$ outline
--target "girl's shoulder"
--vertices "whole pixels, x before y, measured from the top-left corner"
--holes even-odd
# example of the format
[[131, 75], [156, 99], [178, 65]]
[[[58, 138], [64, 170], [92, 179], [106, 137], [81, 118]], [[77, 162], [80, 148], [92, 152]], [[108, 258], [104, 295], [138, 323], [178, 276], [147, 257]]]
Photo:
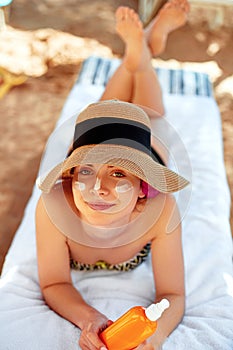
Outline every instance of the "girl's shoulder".
[[36, 208], [36, 218], [52, 218], [56, 223], [56, 218], [62, 216], [66, 215], [66, 211], [74, 211], [75, 209], [70, 185], [68, 183], [60, 182], [54, 186], [49, 193], [42, 193], [38, 201]]

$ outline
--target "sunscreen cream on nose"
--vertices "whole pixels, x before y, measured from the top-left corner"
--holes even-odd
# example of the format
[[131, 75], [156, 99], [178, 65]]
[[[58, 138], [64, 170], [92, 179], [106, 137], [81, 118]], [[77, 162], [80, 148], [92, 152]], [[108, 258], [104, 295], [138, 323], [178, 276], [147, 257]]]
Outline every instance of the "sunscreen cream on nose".
[[94, 186], [94, 190], [97, 191], [100, 189], [101, 183], [100, 179], [97, 177], [96, 182]]

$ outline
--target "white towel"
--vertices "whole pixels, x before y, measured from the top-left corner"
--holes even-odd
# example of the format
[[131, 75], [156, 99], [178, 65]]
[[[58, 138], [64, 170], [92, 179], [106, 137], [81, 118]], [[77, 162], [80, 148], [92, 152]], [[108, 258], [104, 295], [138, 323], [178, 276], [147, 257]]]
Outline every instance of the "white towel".
[[[161, 70], [160, 80], [171, 83], [163, 85], [167, 119], [180, 135], [191, 163], [192, 177], [192, 195], [187, 210], [184, 210], [178, 197], [178, 203], [183, 211], [183, 244], [185, 264], [186, 288], [186, 309], [183, 321], [167, 339], [162, 348], [166, 350], [210, 350], [214, 349], [233, 350], [233, 289], [232, 266], [232, 241], [229, 223], [230, 198], [223, 160], [223, 149], [220, 118], [217, 106], [212, 96], [209, 83], [205, 76], [190, 72]], [[34, 214], [36, 203], [40, 193], [36, 186], [25, 212], [24, 218], [7, 256], [0, 282], [0, 350], [7, 350], [64, 350], [78, 350], [79, 329], [50, 310], [42, 298], [38, 282], [36, 258]], [[147, 305], [154, 300], [154, 287], [150, 261], [149, 259], [134, 270], [126, 273], [106, 271], [86, 272], [72, 271], [73, 281], [88, 302], [112, 319], [115, 319], [133, 305]], [[105, 60], [93, 58], [85, 63], [93, 66], [93, 73], [84, 66], [79, 79], [69, 95], [60, 119], [58, 125], [85, 105], [98, 99], [108, 78], [119, 63], [117, 60]], [[170, 143], [174, 156], [179, 157], [180, 145], [171, 139]]]

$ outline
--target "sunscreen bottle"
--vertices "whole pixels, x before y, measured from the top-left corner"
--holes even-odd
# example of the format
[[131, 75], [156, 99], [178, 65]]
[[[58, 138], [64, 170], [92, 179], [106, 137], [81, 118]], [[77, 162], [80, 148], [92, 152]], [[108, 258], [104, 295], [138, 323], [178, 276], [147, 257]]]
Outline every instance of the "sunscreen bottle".
[[100, 338], [105, 344], [109, 350], [128, 350], [132, 349], [136, 347], [143, 342], [154, 333], [157, 327], [157, 321], [165, 310], [169, 307], [169, 301], [166, 299], [162, 299], [158, 304], [152, 304], [146, 308], [139, 306], [134, 307], [129, 310], [119, 318], [115, 322], [100, 333]]

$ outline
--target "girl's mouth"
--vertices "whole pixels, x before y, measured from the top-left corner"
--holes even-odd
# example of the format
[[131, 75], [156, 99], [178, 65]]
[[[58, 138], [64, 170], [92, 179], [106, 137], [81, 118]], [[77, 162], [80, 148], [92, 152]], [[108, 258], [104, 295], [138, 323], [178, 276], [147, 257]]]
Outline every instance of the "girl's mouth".
[[114, 204], [102, 203], [87, 203], [90, 208], [94, 210], [101, 211], [107, 210], [108, 209], [114, 206]]

